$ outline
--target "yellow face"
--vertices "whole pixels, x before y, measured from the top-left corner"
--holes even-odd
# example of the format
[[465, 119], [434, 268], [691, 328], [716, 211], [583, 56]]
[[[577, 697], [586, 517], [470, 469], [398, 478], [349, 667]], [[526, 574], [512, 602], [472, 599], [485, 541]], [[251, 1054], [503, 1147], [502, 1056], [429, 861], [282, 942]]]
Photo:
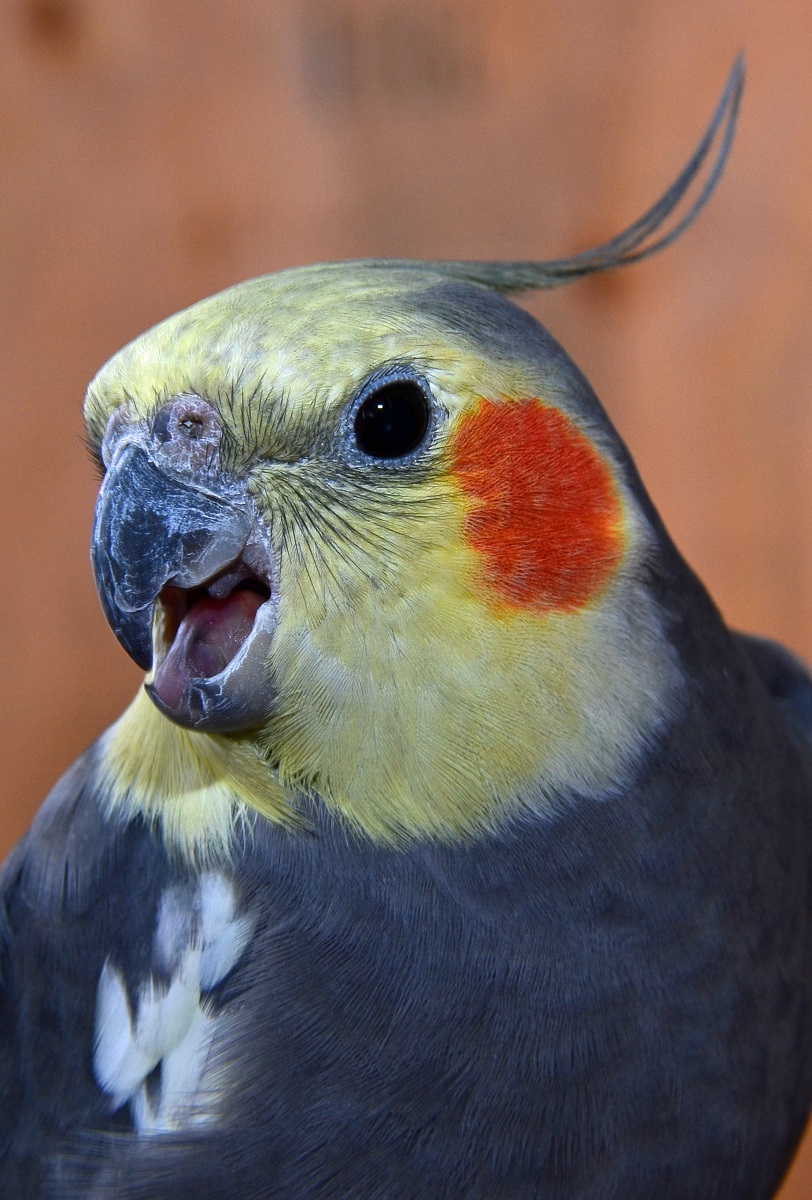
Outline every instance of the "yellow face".
[[[162, 819], [170, 839], [186, 850], [225, 840], [232, 815], [245, 803], [276, 819], [296, 818], [301, 792], [315, 793], [356, 828], [380, 840], [470, 835], [527, 806], [543, 812], [579, 793], [608, 794], [625, 786], [665, 718], [680, 673], [643, 579], [653, 537], [625, 475], [617, 440], [587, 386], [560, 350], [527, 315], [485, 289], [462, 285], [426, 265], [332, 264], [251, 281], [174, 316], [118, 353], [90, 385], [86, 413], [91, 440], [141, 438], [150, 463], [162, 461], [149, 440], [162, 412], [177, 413], [177, 397], [196, 397], [217, 432], [205, 469], [231, 499], [239, 492], [258, 524], [273, 615], [261, 647], [263, 684], [268, 684], [245, 726], [228, 732], [182, 729], [142, 698], [108, 737], [106, 759], [115, 796]], [[198, 459], [188, 456], [169, 465], [171, 480], [202, 486]]]

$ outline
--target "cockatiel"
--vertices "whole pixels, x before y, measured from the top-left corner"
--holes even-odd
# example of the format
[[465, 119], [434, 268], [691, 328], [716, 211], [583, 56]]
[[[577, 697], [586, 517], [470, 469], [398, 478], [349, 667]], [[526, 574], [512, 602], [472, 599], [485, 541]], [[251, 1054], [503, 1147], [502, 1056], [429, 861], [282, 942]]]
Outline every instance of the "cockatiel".
[[[812, 851], [812, 682], [780, 647], [732, 634], [671, 543], [618, 437], [582, 375], [545, 330], [501, 293], [556, 283], [648, 254], [678, 235], [709, 196], [729, 150], [743, 79], [737, 65], [707, 133], [680, 178], [646, 216], [609, 244], [573, 259], [538, 264], [368, 262], [324, 265], [249, 281], [164, 322], [115, 355], [90, 385], [85, 409], [90, 442], [104, 467], [91, 548], [102, 604], [118, 639], [148, 675], [132, 706], [60, 780], [3, 870], [0, 1189], [4, 1197], [285, 1200], [764, 1200], [778, 1186], [812, 1100], [810, 899]], [[698, 200], [667, 234], [660, 232], [714, 147], [719, 147]]]

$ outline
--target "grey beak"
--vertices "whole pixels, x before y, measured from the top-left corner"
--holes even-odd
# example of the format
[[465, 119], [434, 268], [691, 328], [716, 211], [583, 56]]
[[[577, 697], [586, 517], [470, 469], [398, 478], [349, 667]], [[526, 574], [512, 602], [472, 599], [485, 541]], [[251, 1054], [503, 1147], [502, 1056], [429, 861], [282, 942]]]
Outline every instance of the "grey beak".
[[179, 479], [161, 469], [142, 446], [128, 441], [116, 452], [102, 484], [96, 506], [91, 548], [91, 560], [102, 607], [113, 632], [131, 657], [145, 671], [152, 666], [152, 621], [154, 601], [166, 583], [189, 589], [207, 581], [239, 557], [246, 544], [251, 526], [249, 514], [224, 496]]

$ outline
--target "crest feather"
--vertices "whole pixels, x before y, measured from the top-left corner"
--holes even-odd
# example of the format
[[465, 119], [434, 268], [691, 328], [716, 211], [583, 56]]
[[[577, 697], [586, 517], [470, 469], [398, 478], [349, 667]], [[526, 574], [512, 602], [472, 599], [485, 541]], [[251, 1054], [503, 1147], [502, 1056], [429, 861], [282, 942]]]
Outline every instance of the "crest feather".
[[[436, 272], [501, 292], [513, 292], [556, 288], [588, 275], [636, 262], [660, 251], [675, 241], [692, 224], [709, 200], [722, 176], [734, 138], [745, 78], [744, 58], [741, 53], [735, 61], [713, 115], [693, 154], [669, 187], [645, 213], [625, 229], [606, 242], [571, 257], [542, 261], [433, 261], [429, 263], [385, 260], [371, 261], [366, 264], [371, 267], [429, 267]], [[668, 223], [706, 165], [708, 169], [705, 180], [687, 210], [669, 227]], [[710, 157], [714, 144], [717, 152]]]

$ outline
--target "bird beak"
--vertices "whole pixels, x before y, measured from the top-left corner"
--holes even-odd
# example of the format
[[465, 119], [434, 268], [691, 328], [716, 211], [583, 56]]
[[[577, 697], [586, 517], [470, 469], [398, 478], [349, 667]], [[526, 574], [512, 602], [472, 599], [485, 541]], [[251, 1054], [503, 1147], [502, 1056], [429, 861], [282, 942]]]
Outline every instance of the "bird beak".
[[277, 611], [269, 561], [246, 490], [223, 481], [223, 487], [183, 478], [159, 465], [138, 440], [124, 439], [112, 457], [97, 500], [90, 557], [104, 614], [119, 641], [139, 666], [154, 673], [146, 688], [159, 709], [180, 725], [212, 732], [253, 726], [265, 715], [271, 699], [266, 660]]

